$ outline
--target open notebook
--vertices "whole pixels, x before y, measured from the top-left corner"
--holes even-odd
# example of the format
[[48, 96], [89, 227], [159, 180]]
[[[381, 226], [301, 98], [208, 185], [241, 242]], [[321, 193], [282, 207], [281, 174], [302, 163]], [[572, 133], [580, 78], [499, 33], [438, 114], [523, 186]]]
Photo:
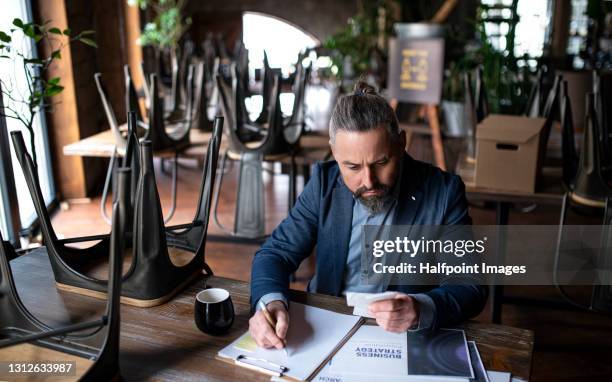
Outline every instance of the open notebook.
[[247, 332], [218, 353], [218, 358], [224, 361], [272, 375], [281, 375], [286, 378], [301, 381], [308, 381], [317, 373], [358, 328], [364, 320], [359, 317], [337, 313], [327, 310], [292, 302], [289, 309], [290, 319], [289, 330], [287, 336], [287, 353], [283, 350], [271, 350], [257, 347]]

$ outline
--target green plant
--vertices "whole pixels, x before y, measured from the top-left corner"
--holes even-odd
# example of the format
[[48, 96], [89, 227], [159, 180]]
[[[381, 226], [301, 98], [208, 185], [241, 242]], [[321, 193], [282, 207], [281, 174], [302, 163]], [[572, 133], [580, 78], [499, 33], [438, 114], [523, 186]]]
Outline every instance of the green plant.
[[348, 20], [347, 25], [325, 41], [324, 46], [334, 52], [332, 56], [333, 65], [337, 68], [337, 73], [341, 78], [346, 71], [344, 58], [349, 57], [353, 72], [362, 74], [371, 70], [374, 63], [373, 55], [377, 54], [385, 56], [386, 44], [380, 44], [381, 38], [385, 41], [392, 34], [393, 23], [397, 21], [393, 16], [391, 0], [365, 0], [360, 3], [360, 11]]
[[155, 14], [154, 20], [146, 24], [142, 32], [138, 42], [144, 46], [153, 46], [161, 50], [166, 49], [176, 49], [181, 38], [191, 23], [190, 17], [182, 18], [182, 10], [185, 0], [128, 0], [128, 4], [132, 6], [138, 5], [143, 11], [148, 8], [152, 9]]
[[[488, 9], [486, 5], [482, 5], [478, 8], [476, 19], [472, 22], [476, 33], [476, 38], [466, 41], [451, 33], [448, 37], [448, 44], [453, 47], [460, 47], [460, 49], [454, 49], [447, 59], [447, 68], [445, 72], [444, 93], [445, 99], [452, 101], [463, 101], [464, 91], [463, 74], [467, 71], [471, 71], [480, 66], [483, 70], [483, 81], [485, 85], [490, 112], [516, 115], [523, 112], [532, 83], [533, 74], [527, 65], [518, 65], [519, 61], [527, 62], [527, 57], [515, 57], [514, 52], [514, 43], [515, 27], [519, 17], [515, 16], [508, 20], [510, 24], [507, 32], [503, 37], [507, 43], [505, 49], [499, 50], [492, 45], [486, 32], [485, 23], [489, 21], [486, 14]], [[516, 0], [511, 6], [514, 13], [516, 10]]]
[[[69, 28], [62, 30], [56, 27], [49, 26], [50, 20], [42, 24], [26, 23], [16, 17], [11, 24], [15, 27], [5, 31], [0, 31], [0, 62], [4, 65], [14, 64], [13, 76], [7, 79], [0, 79], [2, 95], [7, 101], [0, 113], [4, 117], [17, 120], [26, 128], [30, 136], [30, 145], [33, 163], [37, 167], [37, 153], [35, 147], [35, 138], [33, 123], [36, 114], [43, 111], [52, 111], [52, 97], [62, 92], [64, 88], [60, 82], [60, 77], [48, 78], [48, 70], [54, 61], [61, 59], [61, 49], [71, 42], [78, 41], [93, 47], [97, 47], [95, 42], [91, 38], [93, 31], [84, 31], [74, 36]], [[39, 57], [31, 47], [35, 44], [45, 44], [50, 55]], [[23, 93], [18, 87], [18, 70], [22, 70], [25, 77], [27, 89]], [[16, 33], [21, 33], [26, 40], [17, 39]], [[68, 42], [62, 41], [66, 38], [68, 38]]]

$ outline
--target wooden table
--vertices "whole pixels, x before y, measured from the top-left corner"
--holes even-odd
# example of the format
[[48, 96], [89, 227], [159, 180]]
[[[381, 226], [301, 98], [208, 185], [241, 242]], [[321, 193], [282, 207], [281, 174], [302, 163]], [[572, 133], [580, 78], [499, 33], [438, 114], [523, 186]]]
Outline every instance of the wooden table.
[[562, 184], [562, 169], [559, 167], [544, 167], [537, 188], [535, 192], [527, 192], [500, 190], [485, 188], [476, 186], [474, 181], [475, 173], [474, 164], [470, 163], [465, 160], [465, 155], [460, 155], [454, 172], [461, 177], [466, 186], [466, 193], [469, 200], [508, 203], [534, 203], [550, 205], [561, 205], [565, 191]]
[[[466, 195], [469, 201], [481, 201], [494, 203], [496, 207], [496, 225], [507, 225], [509, 221], [509, 214], [513, 204], [528, 204], [557, 205], [561, 206], [565, 192], [562, 183], [562, 169], [555, 167], [543, 167], [539, 182], [536, 192], [524, 192], [489, 189], [475, 186], [474, 181], [474, 175], [475, 171], [474, 164], [467, 162], [464, 155], [460, 155], [455, 171], [463, 180], [466, 186]], [[512, 301], [504, 297], [503, 285], [494, 285], [491, 289], [491, 315], [493, 323], [501, 323], [502, 307], [504, 303]], [[501, 236], [498, 241], [497, 256], [503, 261], [505, 257], [505, 237]], [[528, 299], [512, 299], [516, 304], [533, 300]]]
[[[213, 276], [206, 281], [208, 285], [229, 290], [235, 307], [236, 317], [235, 322], [229, 334], [215, 337], [201, 333], [195, 326], [193, 316], [193, 305], [196, 293], [203, 288], [204, 276], [165, 305], [149, 308], [139, 308], [123, 305], [121, 309], [121, 345], [120, 360], [122, 375], [125, 380], [178, 380], [227, 381], [268, 381], [269, 377], [242, 369], [214, 359], [217, 352], [247, 330], [250, 315], [249, 300], [249, 285], [245, 282]], [[99, 316], [104, 308], [106, 301], [56, 290], [48, 258], [38, 250], [10, 261], [20, 298], [33, 314], [52, 325], [80, 322]], [[459, 327], [465, 329], [468, 339], [477, 341], [486, 369], [512, 372], [513, 375], [526, 379], [530, 376], [533, 346], [533, 332], [526, 330], [500, 325], [467, 322]], [[291, 300], [344, 313], [351, 313], [342, 298], [292, 291]]]
[[[115, 140], [113, 132], [109, 129], [78, 141], [64, 146], [63, 151], [64, 155], [71, 156], [94, 157], [110, 158], [114, 153], [115, 149]], [[190, 141], [192, 146], [199, 146], [206, 147], [209, 141], [212, 133], [199, 131], [198, 129], [190, 129]], [[174, 156], [173, 150], [169, 150], [169, 155]], [[202, 155], [206, 151], [202, 150]]]

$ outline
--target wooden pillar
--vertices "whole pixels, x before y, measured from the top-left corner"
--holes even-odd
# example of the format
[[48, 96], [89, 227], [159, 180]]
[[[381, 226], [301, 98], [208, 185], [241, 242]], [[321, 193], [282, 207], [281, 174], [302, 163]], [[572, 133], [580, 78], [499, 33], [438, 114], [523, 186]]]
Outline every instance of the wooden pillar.
[[569, 27], [571, 15], [571, 4], [570, 0], [559, 0], [551, 3], [553, 7], [552, 28], [550, 43], [550, 55], [556, 68], [563, 67], [564, 62], [567, 55], [567, 46], [569, 38]]
[[[59, 198], [81, 198], [86, 196], [87, 192], [83, 160], [79, 157], [68, 157], [63, 155], [62, 149], [64, 145], [78, 141], [81, 137], [79, 126], [75, 84], [74, 80], [72, 52], [69, 46], [64, 46], [61, 51], [61, 59], [54, 62], [49, 68], [48, 72], [49, 78], [61, 77], [60, 84], [65, 87], [62, 92], [52, 98], [52, 102], [55, 104], [53, 112], [46, 115], [48, 133], [51, 145], [51, 154], [53, 165], [55, 184]], [[51, 20], [52, 25], [62, 30], [68, 27], [66, 7], [64, 0], [37, 0], [38, 20]], [[50, 55], [48, 47], [44, 45], [38, 47], [44, 56]], [[56, 37], [66, 44], [68, 39], [65, 35]]]
[[[143, 57], [142, 47], [137, 42], [141, 34], [140, 10], [138, 6], [129, 6], [126, 0], [124, 3], [124, 17], [125, 39], [124, 43], [127, 57], [127, 62], [130, 68], [134, 85], [136, 89], [141, 89], [144, 85], [140, 67]], [[147, 115], [143, 99], [140, 100], [140, 107], [143, 116]]]

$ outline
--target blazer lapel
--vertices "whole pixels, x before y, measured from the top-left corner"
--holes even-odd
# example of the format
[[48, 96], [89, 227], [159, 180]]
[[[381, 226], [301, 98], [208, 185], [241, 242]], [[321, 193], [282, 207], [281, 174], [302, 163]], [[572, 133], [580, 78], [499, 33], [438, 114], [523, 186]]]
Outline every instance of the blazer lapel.
[[331, 237], [333, 241], [332, 246], [331, 261], [333, 264], [333, 274], [328, 277], [325, 276], [321, 278], [328, 281], [331, 285], [327, 285], [329, 291], [334, 295], [339, 295], [344, 274], [344, 270], [348, 254], [348, 249], [352, 224], [352, 213], [354, 200], [351, 193], [345, 185], [340, 180], [339, 183], [333, 190], [331, 207], [332, 225], [331, 229], [332, 233]]
[[403, 159], [404, 160], [401, 178], [401, 185], [397, 208], [393, 221], [393, 225], [413, 225], [421, 205], [422, 201], [422, 193], [421, 189], [422, 175], [414, 164], [413, 159], [406, 154]]

